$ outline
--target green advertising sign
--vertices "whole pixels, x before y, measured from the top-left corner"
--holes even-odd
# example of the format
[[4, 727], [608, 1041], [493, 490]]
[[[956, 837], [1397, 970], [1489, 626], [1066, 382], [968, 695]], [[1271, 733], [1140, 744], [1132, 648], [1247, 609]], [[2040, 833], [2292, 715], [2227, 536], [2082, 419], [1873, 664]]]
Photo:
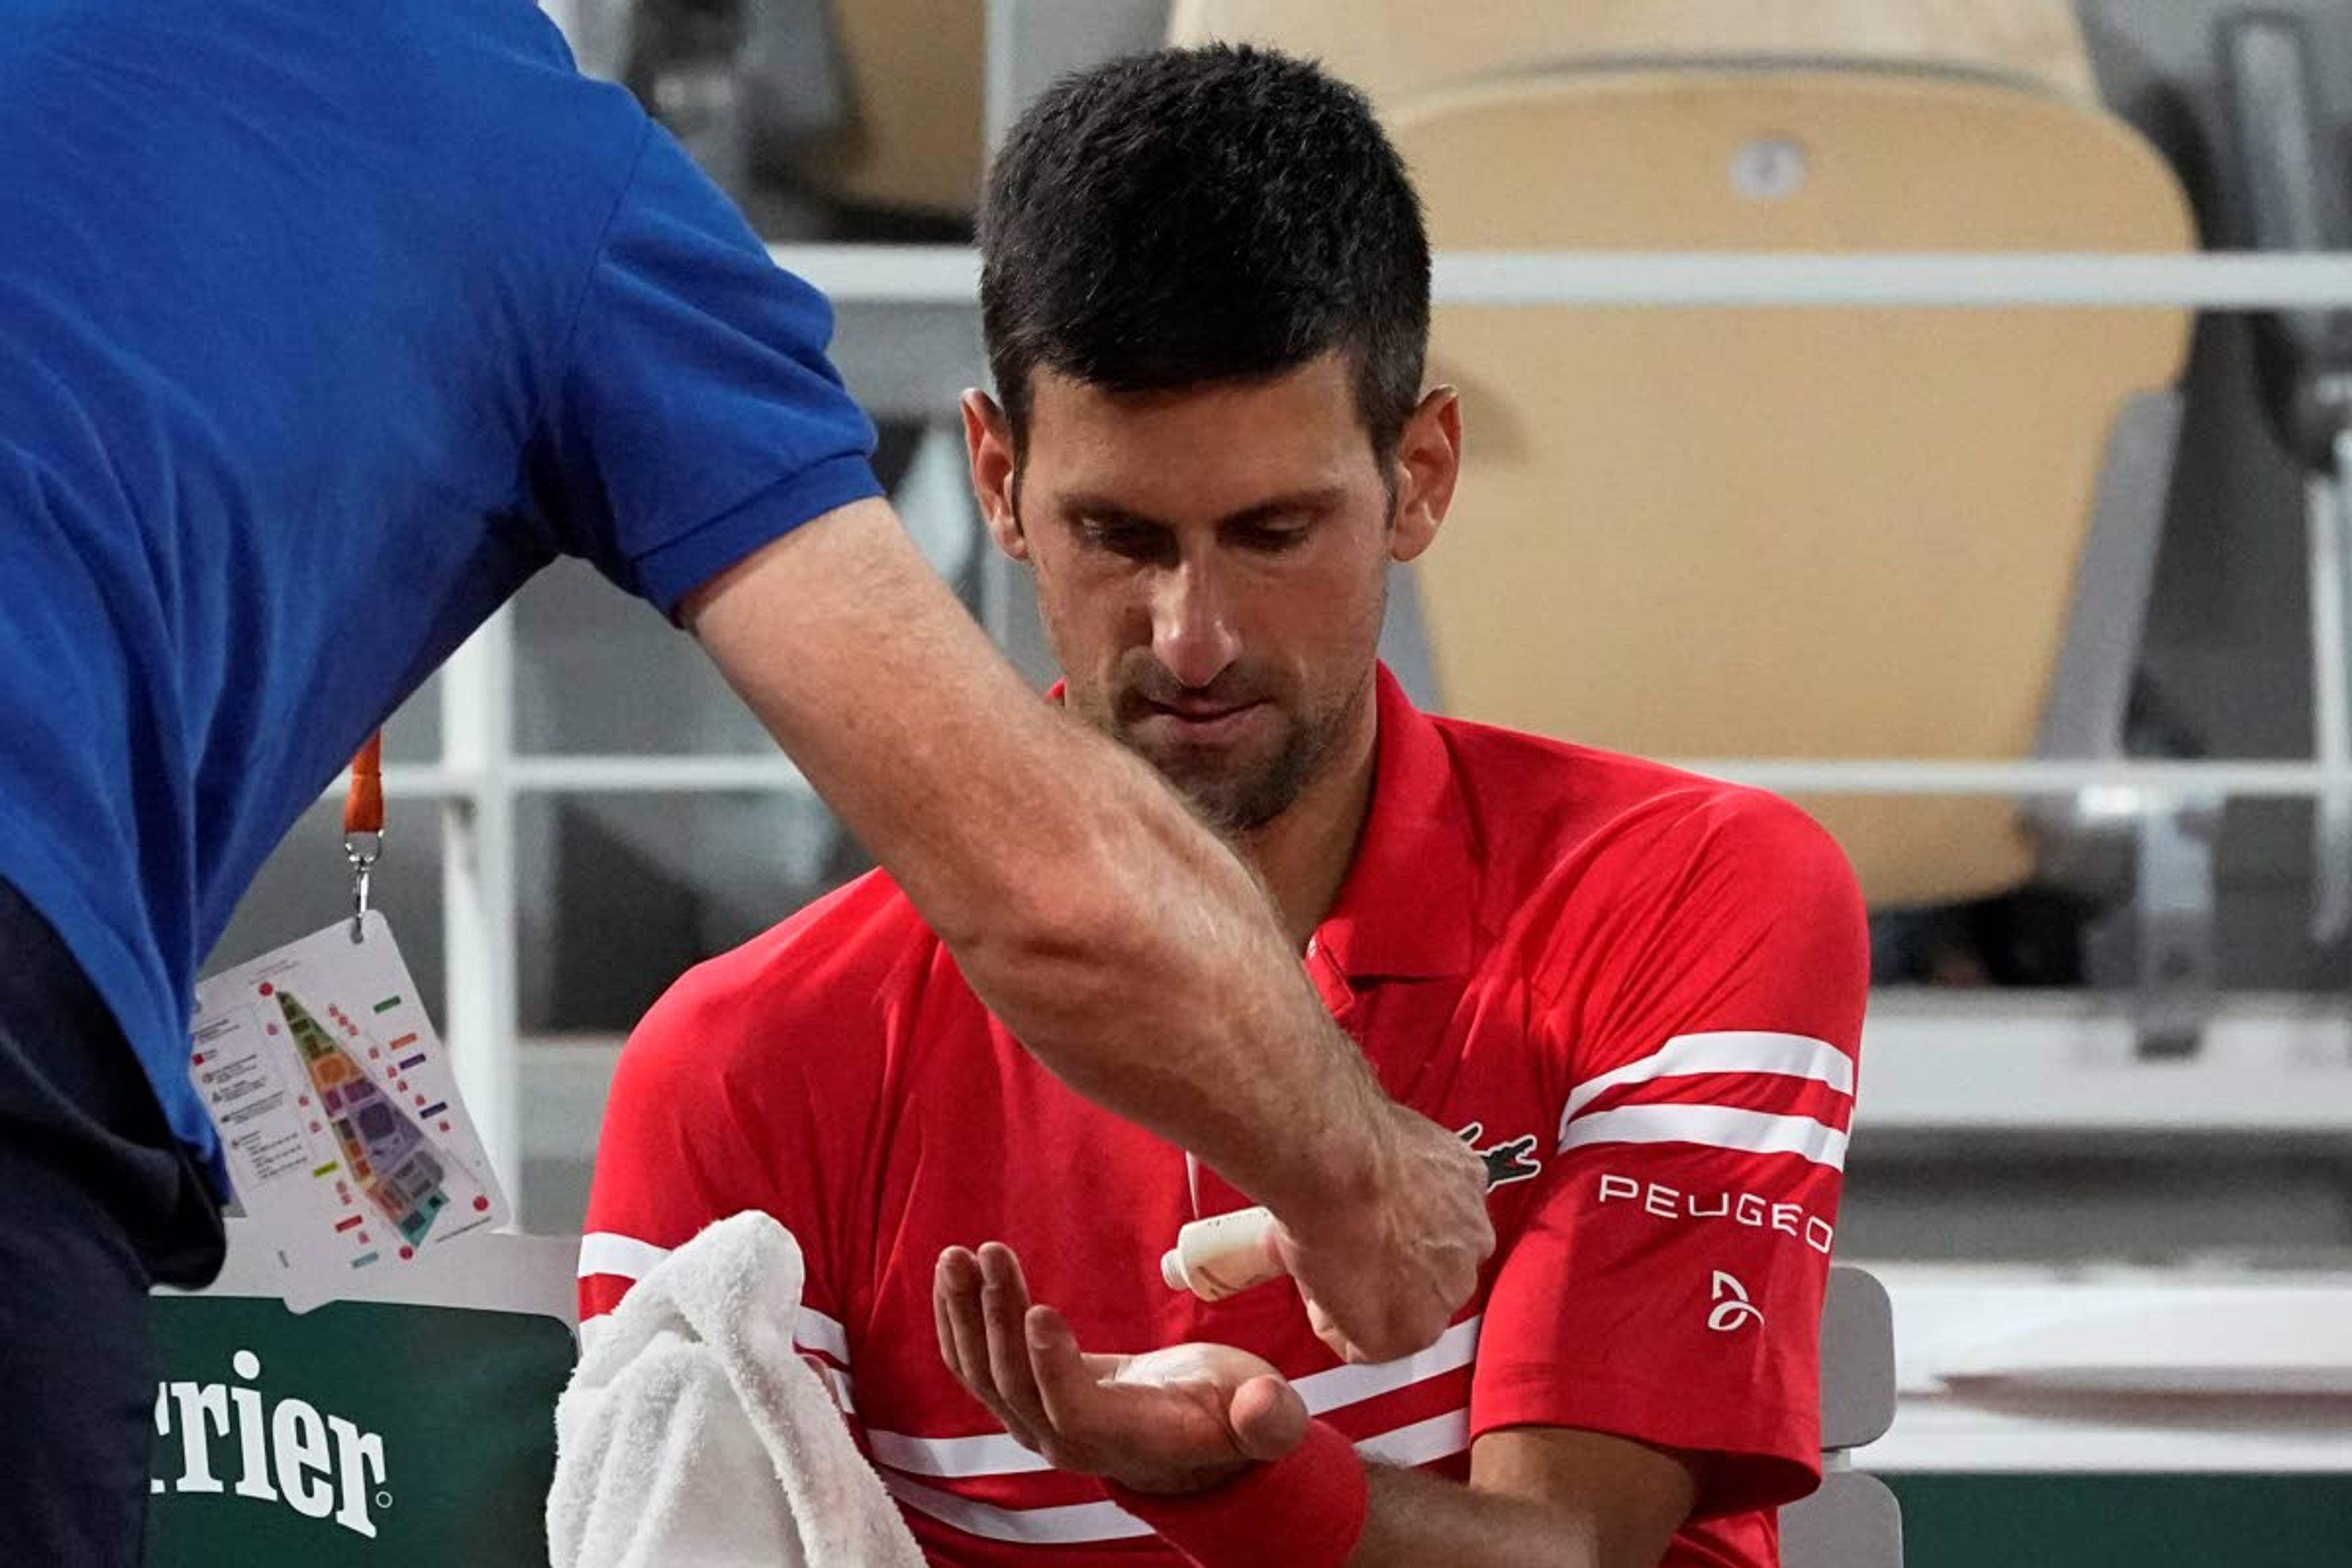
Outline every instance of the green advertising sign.
[[2317, 1474], [1901, 1474], [1884, 1478], [1901, 1500], [1906, 1568], [2302, 1568], [2347, 1561], [2347, 1522], [2352, 1521], [2352, 1475]]
[[380, 1563], [455, 1568], [546, 1562], [542, 1508], [554, 1470], [553, 1408], [575, 1358], [570, 1331], [555, 1319], [525, 1313], [344, 1301], [298, 1317], [270, 1298], [159, 1296], [152, 1301], [160, 1370], [147, 1560], [152, 1568], [258, 1568]]

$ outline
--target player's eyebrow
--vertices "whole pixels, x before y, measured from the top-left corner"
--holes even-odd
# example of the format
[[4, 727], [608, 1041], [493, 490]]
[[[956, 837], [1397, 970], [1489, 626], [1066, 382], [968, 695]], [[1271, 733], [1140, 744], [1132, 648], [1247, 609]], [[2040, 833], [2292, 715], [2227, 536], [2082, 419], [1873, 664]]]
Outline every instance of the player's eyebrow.
[[[1339, 507], [1346, 499], [1343, 486], [1319, 485], [1282, 492], [1216, 519], [1214, 525], [1219, 530], [1252, 527], [1286, 516], [1325, 513]], [[1106, 496], [1079, 491], [1065, 499], [1060, 505], [1067, 515], [1108, 522], [1173, 531], [1176, 524], [1125, 506]]]

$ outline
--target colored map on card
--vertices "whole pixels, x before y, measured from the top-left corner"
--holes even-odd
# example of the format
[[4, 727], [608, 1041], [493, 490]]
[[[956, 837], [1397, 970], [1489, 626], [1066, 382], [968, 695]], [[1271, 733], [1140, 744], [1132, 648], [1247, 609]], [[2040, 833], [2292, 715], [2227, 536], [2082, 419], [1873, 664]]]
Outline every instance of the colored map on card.
[[409, 1243], [422, 1242], [448, 1201], [442, 1181], [446, 1169], [416, 1123], [370, 1079], [351, 1054], [309, 1013], [291, 990], [279, 987], [275, 997], [323, 1110], [329, 1115], [351, 1179]]
[[190, 1069], [220, 1129], [236, 1195], [249, 1216], [265, 1227], [286, 1271], [287, 1301], [298, 1310], [331, 1300], [371, 1294], [424, 1251], [505, 1221], [508, 1207], [459, 1098], [454, 1074], [381, 913], [370, 913], [356, 943], [348, 921], [199, 984]]

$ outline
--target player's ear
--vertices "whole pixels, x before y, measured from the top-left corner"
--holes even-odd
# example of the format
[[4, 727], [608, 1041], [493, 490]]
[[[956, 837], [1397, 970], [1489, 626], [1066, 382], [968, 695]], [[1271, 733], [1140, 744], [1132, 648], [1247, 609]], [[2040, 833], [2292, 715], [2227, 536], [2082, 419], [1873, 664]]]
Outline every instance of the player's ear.
[[974, 491], [992, 538], [1005, 555], [1025, 561], [1029, 555], [1013, 501], [1018, 465], [1009, 420], [1001, 406], [984, 392], [970, 388], [961, 395], [961, 407]]
[[1404, 423], [1393, 458], [1398, 500], [1390, 545], [1391, 558], [1401, 563], [1412, 560], [1430, 547], [1449, 510], [1459, 475], [1462, 435], [1458, 393], [1449, 385], [1430, 390]]

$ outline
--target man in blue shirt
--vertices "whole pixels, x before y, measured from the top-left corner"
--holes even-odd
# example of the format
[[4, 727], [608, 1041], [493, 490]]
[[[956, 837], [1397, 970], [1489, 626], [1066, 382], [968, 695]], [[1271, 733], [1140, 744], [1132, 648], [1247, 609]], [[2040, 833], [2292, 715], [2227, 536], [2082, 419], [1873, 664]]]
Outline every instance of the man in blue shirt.
[[951, 946], [975, 988], [1044, 1062], [1082, 1092], [1192, 1150], [1286, 1218], [1293, 1268], [1354, 1353], [1386, 1358], [1433, 1339], [1489, 1247], [1479, 1163], [1445, 1132], [1389, 1103], [1319, 1005], [1249, 875], [1138, 763], [1034, 700], [923, 566], [876, 492], [866, 423], [825, 361], [826, 304], [775, 268], [740, 218], [623, 91], [579, 77], [553, 27], [525, 0], [385, 0], [363, 8], [263, 0], [165, 8], [146, 0], [22, 0], [0, 40], [0, 1384], [43, 1390], [0, 1427], [0, 1563], [121, 1563], [138, 1557], [152, 1393], [142, 1297], [151, 1279], [201, 1283], [218, 1265], [219, 1147], [186, 1074], [193, 974], [263, 857], [382, 718], [541, 564], [578, 554], [692, 630], [740, 693]]

